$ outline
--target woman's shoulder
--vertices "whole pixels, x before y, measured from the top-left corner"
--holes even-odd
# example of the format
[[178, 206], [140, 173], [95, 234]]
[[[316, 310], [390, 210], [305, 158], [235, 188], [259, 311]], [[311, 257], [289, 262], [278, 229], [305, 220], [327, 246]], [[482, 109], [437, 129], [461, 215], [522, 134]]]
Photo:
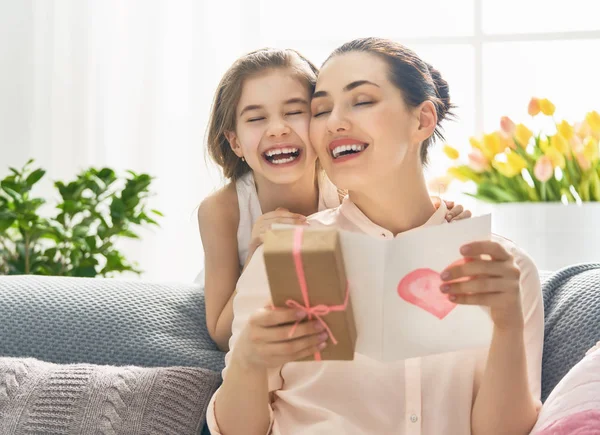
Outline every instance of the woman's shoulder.
[[212, 225], [216, 223], [227, 224], [233, 224], [237, 225], [239, 221], [239, 212], [238, 199], [235, 182], [230, 182], [225, 186], [206, 197], [201, 203], [198, 209], [198, 221], [200, 226], [204, 223]]

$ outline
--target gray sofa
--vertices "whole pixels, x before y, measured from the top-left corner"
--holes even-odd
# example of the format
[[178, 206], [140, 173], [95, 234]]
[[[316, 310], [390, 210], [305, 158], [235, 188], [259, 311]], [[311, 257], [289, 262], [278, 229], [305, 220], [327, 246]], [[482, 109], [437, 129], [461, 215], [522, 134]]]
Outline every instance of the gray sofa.
[[[209, 337], [205, 324], [203, 291], [200, 286], [191, 284], [162, 284], [133, 281], [45, 277], [0, 277], [0, 356], [29, 357], [60, 364], [81, 363], [120, 366], [164, 367], [169, 366], [201, 367], [217, 372], [223, 368], [224, 356]], [[542, 387], [544, 400], [563, 376], [600, 338], [600, 264], [583, 264], [566, 268], [554, 273], [547, 273], [542, 275], [546, 320]]]

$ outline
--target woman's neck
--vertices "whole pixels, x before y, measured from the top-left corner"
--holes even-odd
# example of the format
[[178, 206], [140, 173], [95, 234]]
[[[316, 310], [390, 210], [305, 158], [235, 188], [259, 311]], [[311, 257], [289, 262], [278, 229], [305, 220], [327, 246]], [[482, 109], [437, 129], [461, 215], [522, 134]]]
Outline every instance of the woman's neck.
[[308, 216], [318, 211], [318, 184], [315, 175], [317, 171], [313, 168], [312, 170], [307, 170], [300, 179], [293, 183], [285, 184], [275, 184], [259, 174], [254, 173], [254, 177], [260, 205], [263, 213], [271, 212], [280, 207], [287, 209], [292, 212]]
[[395, 235], [425, 224], [436, 211], [428, 192], [422, 169], [421, 164], [416, 162], [405, 162], [399, 173], [395, 173], [377, 180], [372, 186], [367, 186], [359, 192], [350, 190], [349, 195], [354, 204], [374, 223], [390, 231]]

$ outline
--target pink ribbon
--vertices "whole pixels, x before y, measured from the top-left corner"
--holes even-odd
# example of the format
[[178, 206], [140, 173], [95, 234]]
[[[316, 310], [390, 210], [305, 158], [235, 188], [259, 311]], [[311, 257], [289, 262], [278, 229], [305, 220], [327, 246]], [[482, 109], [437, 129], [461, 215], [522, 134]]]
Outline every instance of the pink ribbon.
[[[327, 306], [322, 304], [312, 307], [310, 305], [308, 290], [302, 261], [301, 252], [304, 228], [300, 227], [295, 229], [293, 247], [293, 255], [297, 277], [304, 302], [304, 306], [295, 301], [290, 299], [286, 301], [286, 305], [291, 308], [295, 308], [305, 312], [310, 320], [314, 316], [323, 326], [334, 345], [338, 343], [327, 324], [321, 317], [333, 312], [345, 311], [349, 300], [349, 289], [347, 285], [344, 303], [340, 305]], [[297, 320], [290, 332], [289, 337], [292, 337], [301, 320]], [[317, 351], [314, 355], [315, 361], [321, 361], [321, 354]]]

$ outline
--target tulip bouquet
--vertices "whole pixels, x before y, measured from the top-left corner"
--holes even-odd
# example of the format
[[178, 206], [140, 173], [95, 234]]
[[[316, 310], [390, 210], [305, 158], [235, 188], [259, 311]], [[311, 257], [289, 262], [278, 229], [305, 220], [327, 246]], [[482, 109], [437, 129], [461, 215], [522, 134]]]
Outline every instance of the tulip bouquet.
[[[534, 118], [544, 116], [548, 118], [543, 121], [550, 125], [549, 131], [535, 134], [524, 124], [515, 124], [509, 117], [501, 117], [500, 130], [470, 140], [471, 149], [466, 162], [451, 167], [448, 171], [449, 179], [474, 182], [476, 191], [470, 195], [487, 202], [497, 203], [504, 202], [575, 202], [600, 201], [600, 166], [599, 151], [600, 129], [600, 114], [595, 111], [588, 113], [583, 121], [573, 124], [564, 120], [558, 121], [554, 119], [555, 106], [547, 99], [532, 98], [528, 107], [528, 113]], [[447, 144], [444, 148], [445, 153], [451, 160], [460, 160], [459, 152]]]

